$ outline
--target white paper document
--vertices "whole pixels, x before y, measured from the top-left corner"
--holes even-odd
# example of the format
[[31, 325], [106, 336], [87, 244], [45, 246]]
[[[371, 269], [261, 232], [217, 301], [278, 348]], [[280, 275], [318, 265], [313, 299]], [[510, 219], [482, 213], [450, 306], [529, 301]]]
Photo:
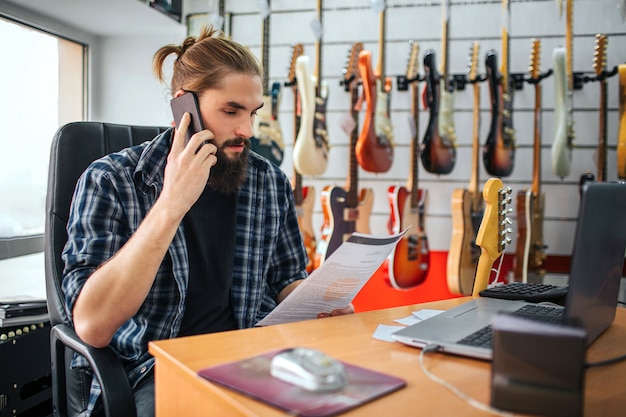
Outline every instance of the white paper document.
[[263, 326], [312, 319], [316, 318], [319, 313], [329, 313], [333, 310], [347, 307], [357, 294], [390, 254], [406, 231], [393, 235], [379, 236], [355, 233], [338, 248], [306, 279], [284, 300], [269, 314], [256, 325]]

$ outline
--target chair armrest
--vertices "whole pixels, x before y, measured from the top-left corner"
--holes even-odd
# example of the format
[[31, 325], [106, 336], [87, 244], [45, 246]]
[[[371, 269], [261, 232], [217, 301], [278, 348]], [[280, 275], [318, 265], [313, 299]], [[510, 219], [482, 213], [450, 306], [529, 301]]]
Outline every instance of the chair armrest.
[[72, 328], [66, 324], [58, 324], [53, 326], [50, 333], [52, 365], [52, 383], [53, 397], [57, 402], [56, 406], [61, 415], [66, 415], [67, 411], [66, 391], [65, 346], [86, 358], [102, 388], [102, 399], [107, 416], [124, 417], [136, 417], [136, 408], [130, 384], [124, 368], [118, 356], [110, 347], [102, 348], [96, 348], [87, 344], [80, 339]]

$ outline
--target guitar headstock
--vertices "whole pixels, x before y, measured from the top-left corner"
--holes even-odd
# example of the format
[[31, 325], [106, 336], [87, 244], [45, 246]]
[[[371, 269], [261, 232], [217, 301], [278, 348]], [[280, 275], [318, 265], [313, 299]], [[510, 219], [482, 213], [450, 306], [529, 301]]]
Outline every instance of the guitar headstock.
[[474, 41], [470, 50], [469, 61], [469, 80], [472, 81], [477, 79], [478, 75], [478, 64], [479, 52], [480, 48], [478, 43], [480, 42]]
[[293, 46], [289, 69], [288, 73], [288, 77], [289, 81], [291, 81], [295, 80], [296, 75], [295, 74], [295, 70], [297, 58], [303, 54], [304, 48], [302, 44], [298, 43]]
[[608, 42], [607, 36], [603, 34], [596, 34], [596, 42], [594, 55], [593, 66], [595, 72], [598, 76], [602, 75], [606, 68], [606, 50]]
[[490, 178], [486, 183], [483, 190], [483, 196], [485, 203], [485, 210], [476, 239], [476, 243], [492, 262], [500, 256], [504, 250], [505, 246], [511, 242], [511, 238], [506, 235], [512, 233], [512, 229], [508, 227], [512, 222], [507, 216], [513, 210], [507, 206], [511, 203], [511, 199], [510, 195], [512, 191], [510, 187], [504, 187], [501, 179], [497, 178]]
[[409, 40], [410, 49], [410, 53], [409, 60], [406, 72], [406, 76], [407, 80], [413, 80], [418, 77], [419, 67], [419, 43], [413, 40]]
[[529, 71], [531, 78], [535, 80], [539, 79], [540, 75], [541, 46], [541, 43], [539, 39], [533, 38], [531, 41], [531, 49], [529, 67]]
[[360, 74], [358, 68], [358, 58], [361, 51], [363, 51], [363, 44], [360, 42], [355, 42], [352, 47], [346, 62], [346, 65], [343, 70], [344, 80], [344, 86], [348, 89], [350, 85], [356, 82], [360, 79]]

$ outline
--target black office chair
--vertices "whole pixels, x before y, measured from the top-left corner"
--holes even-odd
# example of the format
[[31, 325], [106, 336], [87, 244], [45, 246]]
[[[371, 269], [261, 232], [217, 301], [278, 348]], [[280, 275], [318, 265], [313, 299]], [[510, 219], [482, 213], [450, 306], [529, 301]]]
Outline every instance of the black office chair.
[[86, 344], [77, 336], [69, 322], [61, 289], [63, 266], [61, 254], [67, 239], [66, 228], [72, 196], [78, 178], [91, 162], [102, 156], [151, 139], [168, 128], [163, 127], [133, 126], [92, 122], [74, 122], [61, 127], [54, 136], [51, 147], [46, 206], [44, 255], [47, 301], [51, 324], [52, 398], [55, 417], [78, 417], [82, 411], [82, 399], [89, 395], [89, 384], [81, 383], [79, 371], [70, 368], [70, 362], [75, 351], [86, 358], [102, 387], [102, 399], [106, 415], [110, 417], [136, 417], [135, 405], [129, 382], [119, 357], [111, 348], [95, 348]]

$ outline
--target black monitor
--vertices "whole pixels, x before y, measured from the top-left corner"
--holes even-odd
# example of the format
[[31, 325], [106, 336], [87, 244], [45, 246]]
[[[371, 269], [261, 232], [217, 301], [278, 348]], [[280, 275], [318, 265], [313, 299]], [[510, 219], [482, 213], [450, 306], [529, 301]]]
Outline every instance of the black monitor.
[[182, 0], [149, 0], [149, 6], [163, 13], [169, 17], [177, 21], [177, 22], [181, 22], [182, 14]]

